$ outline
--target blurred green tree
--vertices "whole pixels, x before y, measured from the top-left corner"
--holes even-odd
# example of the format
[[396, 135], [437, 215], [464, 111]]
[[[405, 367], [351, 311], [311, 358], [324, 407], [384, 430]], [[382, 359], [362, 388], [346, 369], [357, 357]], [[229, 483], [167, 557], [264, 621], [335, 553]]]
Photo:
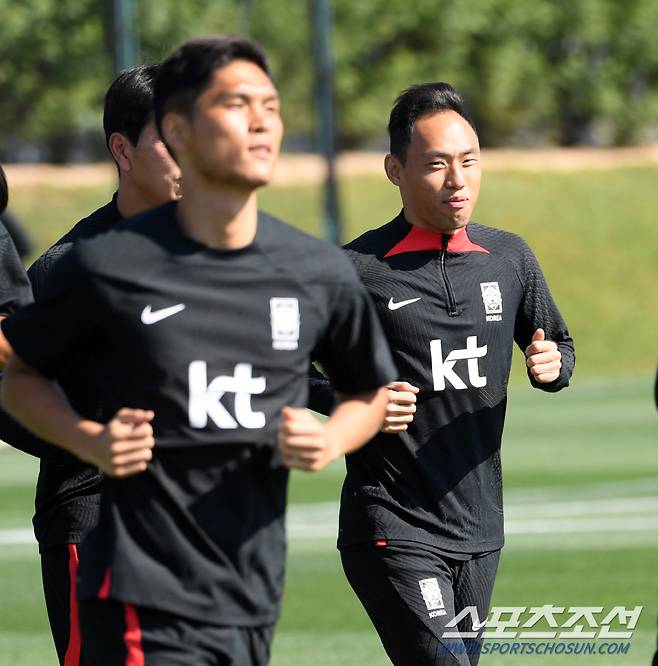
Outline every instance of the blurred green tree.
[[[658, 18], [658, 2], [651, 0], [419, 0], [413, 3], [391, 0], [335, 0], [336, 97], [339, 134], [342, 147], [358, 147], [384, 136], [389, 110], [397, 94], [413, 82], [446, 79], [464, 92], [484, 145], [535, 144], [622, 144], [642, 141], [655, 134], [658, 114], [658, 51], [653, 44]], [[98, 130], [103, 94], [113, 74], [111, 40], [111, 3], [107, 0], [0, 0], [0, 147], [11, 137], [28, 138], [47, 144], [51, 160], [66, 160], [71, 136]], [[313, 75], [309, 4], [300, 0], [228, 0], [212, 3], [205, 0], [138, 0], [137, 28], [143, 62], [158, 61], [180, 41], [198, 34], [246, 32], [267, 47], [281, 92], [288, 136], [308, 134], [313, 126]]]
[[68, 144], [72, 134], [93, 128], [98, 129], [98, 110], [102, 102], [104, 84], [111, 75], [111, 64], [106, 43], [104, 3], [100, 0], [28, 0], [18, 3], [7, 0], [0, 0], [0, 91], [0, 137], [27, 137], [48, 144], [53, 161], [62, 161], [68, 157]]

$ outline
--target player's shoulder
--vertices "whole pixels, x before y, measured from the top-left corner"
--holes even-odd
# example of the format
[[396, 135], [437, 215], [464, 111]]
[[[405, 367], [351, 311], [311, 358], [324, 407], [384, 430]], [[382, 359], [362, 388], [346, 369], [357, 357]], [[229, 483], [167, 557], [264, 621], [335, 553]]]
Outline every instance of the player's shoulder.
[[43, 279], [54, 267], [78, 242], [92, 238], [113, 228], [114, 225], [122, 220], [116, 205], [116, 196], [111, 201], [80, 220], [69, 230], [36, 259], [29, 269], [28, 274], [33, 284]]
[[409, 226], [400, 214], [388, 222], [376, 228], [367, 231], [354, 239], [345, 245], [345, 250], [349, 253], [379, 258], [383, 258], [389, 250], [405, 236], [409, 230]]
[[358, 272], [362, 275], [367, 271], [368, 267], [385, 260], [388, 252], [408, 234], [410, 226], [405, 220], [401, 212], [398, 216], [383, 225], [365, 232], [348, 243], [344, 247], [346, 254], [356, 267]]
[[116, 195], [111, 201], [96, 210], [75, 224], [55, 245], [62, 243], [74, 243], [78, 241], [88, 239], [112, 229], [114, 225], [122, 221], [116, 202]]
[[535, 256], [528, 243], [520, 235], [501, 229], [470, 222], [467, 228], [468, 235], [471, 240], [485, 248], [490, 254], [508, 262], [516, 272], [521, 281], [525, 281], [528, 275], [534, 274], [540, 268]]
[[16, 256], [16, 250], [11, 236], [8, 230], [5, 226], [2, 220], [0, 218], [0, 257], [4, 258], [8, 255]]
[[526, 241], [518, 234], [502, 229], [485, 225], [471, 221], [467, 227], [467, 233], [470, 240], [475, 243], [485, 248], [488, 252], [511, 259], [522, 260], [524, 255], [529, 251], [529, 247]]
[[305, 232], [269, 213], [259, 210], [258, 215], [258, 222], [261, 233], [259, 241], [265, 246], [271, 248], [288, 248], [295, 253], [312, 249], [321, 253], [340, 253], [335, 247], [326, 241]]
[[120, 220], [104, 232], [82, 239], [76, 243], [71, 253], [79, 264], [91, 273], [100, 274], [125, 274], [135, 270], [143, 271], [147, 267], [155, 266], [159, 258], [167, 256], [177, 244], [174, 237], [175, 217], [175, 201], [143, 212], [133, 217]]
[[340, 281], [353, 276], [353, 268], [340, 248], [327, 241], [304, 232], [268, 213], [259, 210], [259, 242], [262, 248], [279, 267], [294, 271], [299, 280], [314, 281]]

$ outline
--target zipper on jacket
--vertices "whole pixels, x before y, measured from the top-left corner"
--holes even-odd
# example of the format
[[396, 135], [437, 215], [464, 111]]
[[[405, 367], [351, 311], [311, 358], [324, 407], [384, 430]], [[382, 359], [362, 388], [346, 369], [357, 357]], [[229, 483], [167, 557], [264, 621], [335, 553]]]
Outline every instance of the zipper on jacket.
[[456, 301], [454, 291], [448, 277], [446, 266], [446, 258], [448, 246], [450, 238], [450, 234], [442, 234], [442, 238], [443, 244], [440, 256], [440, 263], [442, 275], [448, 298], [448, 313], [451, 317], [460, 315], [456, 305]]

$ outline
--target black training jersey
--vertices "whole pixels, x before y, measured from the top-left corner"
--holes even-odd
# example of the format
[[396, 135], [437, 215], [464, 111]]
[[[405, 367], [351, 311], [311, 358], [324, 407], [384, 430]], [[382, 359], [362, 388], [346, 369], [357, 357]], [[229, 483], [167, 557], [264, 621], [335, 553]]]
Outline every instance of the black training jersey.
[[[320, 359], [338, 391], [352, 394], [377, 388], [396, 375], [377, 316], [352, 266], [340, 250], [300, 232], [267, 215], [260, 215], [255, 241], [241, 250], [210, 249], [183, 235], [176, 218], [175, 202], [121, 224], [103, 237], [79, 244], [52, 272], [48, 297], [13, 317], [6, 332], [20, 358], [48, 376], [58, 378], [71, 351], [86, 345], [102, 381], [96, 400], [106, 421], [121, 407], [154, 409], [156, 446], [147, 472], [122, 480], [104, 478], [99, 527], [83, 543], [78, 596], [117, 599], [219, 624], [257, 625], [273, 622], [277, 618], [282, 588], [285, 545], [283, 520], [288, 472], [277, 458], [275, 445], [281, 407], [307, 405], [306, 373], [310, 357]], [[43, 345], [43, 330], [49, 330], [49, 345]]]
[[[417, 411], [407, 431], [398, 435], [380, 433], [370, 443], [347, 458], [347, 474], [341, 500], [339, 547], [380, 539], [418, 542], [457, 553], [475, 553], [497, 549], [503, 545], [502, 481], [500, 452], [513, 341], [524, 351], [537, 327], [545, 330], [546, 338], [556, 342], [563, 356], [560, 377], [552, 384], [532, 384], [548, 392], [567, 387], [574, 365], [574, 347], [565, 324], [551, 296], [538, 263], [526, 243], [514, 234], [473, 223], [449, 237], [409, 225], [402, 214], [391, 222], [354, 240], [345, 247], [377, 309], [399, 370], [399, 378], [419, 387]], [[326, 384], [314, 380], [309, 407], [322, 410], [328, 406]]]
[[32, 302], [32, 291], [24, 269], [13, 242], [4, 225], [0, 221], [0, 316], [7, 316], [22, 307]]
[[[62, 449], [40, 439], [19, 424], [3, 410], [0, 410], [0, 437], [16, 448], [41, 458], [35, 501], [34, 530], [41, 551], [54, 546], [69, 543], [80, 543], [84, 536], [97, 522], [100, 503], [100, 477], [96, 469], [82, 462]], [[33, 263], [28, 272], [36, 302], [48, 294], [50, 274], [53, 268], [79, 241], [92, 238], [109, 230], [122, 219], [117, 207], [116, 194], [110, 202], [79, 222]], [[96, 403], [96, 392], [89, 387], [95, 380], [95, 365], [83, 347], [72, 351], [66, 368], [58, 379], [73, 407], [86, 418], [96, 419], [100, 417]]]

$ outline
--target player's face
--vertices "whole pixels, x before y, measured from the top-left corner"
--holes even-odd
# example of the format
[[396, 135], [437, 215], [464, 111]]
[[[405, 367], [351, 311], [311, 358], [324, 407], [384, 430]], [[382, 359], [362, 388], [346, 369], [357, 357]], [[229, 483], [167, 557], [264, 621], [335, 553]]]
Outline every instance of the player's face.
[[[476, 133], [467, 121], [454, 111], [447, 111], [423, 116], [414, 123], [405, 165], [392, 158], [396, 163], [398, 184], [402, 196], [405, 212], [413, 223], [443, 233], [451, 233], [464, 226], [469, 222], [479, 194], [481, 176], [479, 143]], [[387, 164], [387, 170], [391, 178], [390, 168]]]
[[142, 131], [132, 154], [133, 179], [145, 204], [148, 208], [160, 205], [181, 196], [181, 174], [180, 169], [169, 153], [159, 136], [154, 122], [149, 122]]
[[209, 85], [196, 100], [194, 113], [189, 126], [186, 150], [195, 168], [207, 181], [249, 190], [267, 184], [271, 179], [280, 148], [283, 130], [278, 93], [270, 78], [260, 67], [249, 61], [237, 60], [215, 71]]

